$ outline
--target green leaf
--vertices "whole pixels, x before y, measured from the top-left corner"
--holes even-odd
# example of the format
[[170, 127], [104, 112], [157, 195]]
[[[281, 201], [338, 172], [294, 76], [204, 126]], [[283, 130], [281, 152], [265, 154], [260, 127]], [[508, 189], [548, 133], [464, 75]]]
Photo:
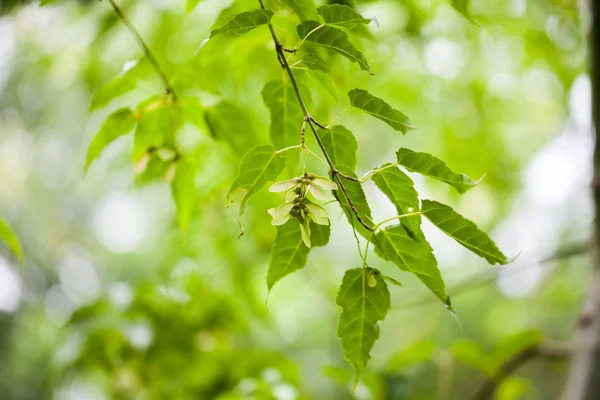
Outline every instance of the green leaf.
[[351, 105], [362, 110], [376, 118], [380, 119], [393, 128], [394, 130], [402, 132], [404, 135], [409, 130], [414, 128], [407, 116], [401, 112], [393, 108], [382, 99], [372, 95], [364, 89], [353, 89], [348, 93]]
[[452, 3], [453, 8], [461, 14], [472, 23], [477, 26], [479, 26], [479, 24], [474, 18], [472, 13], [471, 0], [451, 0], [451, 5]]
[[101, 154], [106, 147], [118, 138], [127, 134], [133, 129], [136, 123], [136, 119], [132, 110], [128, 108], [123, 108], [114, 112], [107, 117], [94, 137], [88, 148], [84, 170], [85, 172], [90, 166]]
[[461, 194], [471, 189], [477, 185], [480, 181], [474, 181], [466, 175], [454, 173], [443, 161], [427, 153], [421, 152], [415, 152], [409, 149], [401, 148], [396, 153], [398, 163], [408, 169], [409, 171], [418, 173], [441, 181], [453, 187]]
[[320, 71], [326, 73], [330, 73], [330, 68], [327, 62], [314, 53], [308, 52], [302, 54], [297, 62], [293, 64], [292, 68], [297, 69], [307, 68], [311, 70]]
[[[262, 91], [263, 100], [270, 111], [271, 117], [270, 135], [275, 146], [280, 149], [294, 145], [299, 144], [301, 129], [304, 119], [304, 114], [297, 99], [292, 85], [288, 83], [284, 84], [281, 80], [278, 79], [267, 82]], [[298, 87], [308, 108], [312, 103], [310, 91], [301, 85]]]
[[505, 362], [516, 355], [528, 349], [538, 347], [542, 341], [542, 333], [536, 330], [525, 330], [505, 337], [498, 343], [496, 345], [493, 352], [493, 356], [499, 367]]
[[339, 53], [353, 62], [357, 62], [362, 70], [372, 73], [365, 57], [350, 41], [348, 35], [341, 29], [330, 26], [326, 26], [316, 21], [305, 21], [297, 26], [297, 32], [301, 39], [318, 44], [328, 49]]
[[[304, 267], [310, 250], [304, 243], [301, 236], [300, 226], [297, 220], [293, 219], [282, 225], [277, 227], [277, 235], [271, 251], [271, 258], [267, 278], [268, 289], [271, 290], [275, 283], [287, 275]], [[328, 243], [330, 234], [330, 227], [316, 224], [312, 221], [310, 225], [311, 235], [311, 243], [313, 247], [325, 246]]]
[[497, 364], [493, 357], [484, 350], [480, 343], [468, 341], [462, 341], [454, 344], [451, 348], [451, 352], [454, 357], [461, 362], [474, 368], [484, 373], [489, 377], [494, 377], [497, 371]]
[[317, 19], [318, 15], [316, 6], [314, 0], [284, 0], [284, 3], [289, 7], [303, 20], [311, 20]]
[[[397, 167], [393, 166], [390, 163], [382, 165], [378, 170], [375, 170], [372, 176], [372, 180], [377, 186], [390, 200], [396, 208], [398, 214], [401, 215], [419, 211], [419, 201], [418, 194], [414, 187], [413, 181]], [[413, 238], [419, 238], [419, 240], [425, 240], [424, 236], [421, 230], [421, 215], [414, 215], [416, 216], [407, 217], [400, 219], [400, 223], [411, 233]]]
[[176, 205], [178, 223], [180, 228], [185, 235], [196, 205], [196, 187], [195, 180], [197, 169], [195, 163], [188, 159], [182, 159], [176, 163], [176, 170], [174, 178], [171, 183], [172, 195]]
[[93, 95], [90, 107], [90, 112], [103, 107], [110, 103], [113, 100], [131, 90], [135, 89], [139, 80], [151, 73], [152, 67], [146, 59], [141, 59], [132, 67], [125, 72], [119, 77], [107, 83], [99, 88]]
[[420, 363], [430, 360], [435, 350], [436, 346], [434, 342], [425, 341], [415, 343], [393, 355], [387, 365], [387, 370], [391, 372], [398, 373], [411, 366]]
[[249, 11], [238, 14], [227, 22], [222, 27], [211, 30], [210, 38], [224, 34], [234, 34], [238, 35], [246, 33], [258, 27], [269, 23], [274, 13], [270, 10], [262, 9], [256, 9], [258, 10]]
[[[371, 215], [371, 211], [361, 184], [358, 182], [343, 179], [344, 186], [361, 219], [368, 225], [372, 226], [373, 223]], [[363, 237], [367, 238], [371, 237], [371, 232], [364, 228], [357, 219], [350, 206], [341, 188], [333, 192], [339, 201], [343, 211], [347, 217], [350, 223]], [[352, 169], [344, 165], [336, 165], [339, 171], [351, 177], [358, 178]]]
[[[379, 336], [380, 329], [377, 323], [385, 318], [391, 306], [390, 297], [386, 282], [382, 278], [379, 271], [369, 268], [348, 269], [343, 278], [336, 302], [342, 309], [338, 326], [338, 333], [344, 352], [344, 357], [356, 370], [355, 386], [363, 369], [370, 358], [370, 352]], [[374, 271], [375, 285], [368, 285], [368, 273]]]
[[23, 265], [23, 254], [20, 242], [17, 236], [10, 227], [4, 220], [0, 219], [0, 238], [7, 246], [17, 259], [20, 264]]
[[351, 170], [356, 169], [357, 159], [356, 153], [358, 149], [358, 145], [353, 133], [343, 126], [341, 125], [335, 125], [328, 129], [323, 129], [319, 130], [319, 134], [326, 149], [334, 165], [345, 165]]
[[167, 147], [174, 148], [174, 143], [175, 135], [180, 126], [179, 110], [175, 105], [171, 104], [158, 102], [156, 107], [148, 107], [142, 114], [138, 122], [134, 136], [134, 146], [132, 156], [133, 160], [137, 162], [148, 153], [161, 147]]
[[323, 18], [326, 23], [331, 25], [335, 25], [350, 29], [359, 24], [369, 24], [372, 20], [364, 18], [364, 17], [347, 5], [333, 4], [319, 7], [318, 12]]
[[450, 299], [446, 292], [446, 287], [438, 267], [437, 261], [434, 256], [431, 248], [427, 242], [418, 242], [412, 239], [406, 230], [402, 225], [394, 225], [376, 233], [374, 242], [376, 253], [382, 257], [396, 264], [400, 269], [408, 271], [412, 273], [420, 280], [450, 309]]
[[230, 203], [233, 196], [239, 193], [243, 193], [240, 203], [240, 209], [239, 216], [243, 214], [248, 200], [252, 196], [270, 181], [274, 181], [284, 168], [284, 160], [271, 145], [260, 145], [255, 147], [245, 154], [240, 163], [238, 175], [231, 187], [227, 195], [227, 202]]
[[238, 154], [243, 155], [259, 141], [258, 137], [254, 129], [254, 124], [250, 116], [247, 111], [228, 101], [224, 100], [214, 106], [206, 111], [205, 116], [206, 122], [210, 130], [211, 134], [216, 140], [220, 140], [226, 142]]
[[422, 210], [425, 216], [435, 225], [441, 230], [469, 250], [485, 259], [491, 264], [506, 264], [511, 261], [501, 252], [493, 241], [471, 221], [463, 217], [450, 207], [441, 203], [430, 200], [423, 200], [422, 205]]

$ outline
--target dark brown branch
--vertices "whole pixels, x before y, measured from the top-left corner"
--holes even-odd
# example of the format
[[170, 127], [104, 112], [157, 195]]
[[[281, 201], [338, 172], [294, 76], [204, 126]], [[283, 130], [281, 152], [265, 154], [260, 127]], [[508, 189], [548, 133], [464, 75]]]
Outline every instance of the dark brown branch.
[[[289, 78], [299, 103], [309, 127], [313, 134], [330, 168], [333, 180], [336, 181], [339, 187], [347, 201], [352, 211], [361, 225], [371, 232], [375, 229], [369, 225], [363, 220], [350, 197], [342, 180], [342, 174], [334, 165], [315, 127], [315, 122], [308, 110], [301, 94], [298, 86], [284, 53], [284, 48], [277, 36], [272, 25], [269, 22], [268, 26], [276, 48], [278, 60], [287, 74]], [[262, 0], [258, 0], [262, 9], [266, 9]]]
[[115, 0], [108, 0], [115, 12], [135, 38], [144, 52], [147, 58], [157, 73], [160, 77], [166, 90], [167, 94], [172, 95], [174, 99], [178, 99], [166, 75], [158, 62], [154, 56], [150, 49], [141, 36], [120, 8], [115, 2]]
[[471, 399], [473, 400], [486, 400], [491, 398], [502, 381], [526, 363], [536, 357], [541, 357], [559, 360], [563, 360], [569, 357], [574, 351], [571, 346], [565, 345], [555, 345], [542, 344], [529, 347], [516, 354], [503, 363], [499, 370], [493, 377], [489, 377]]

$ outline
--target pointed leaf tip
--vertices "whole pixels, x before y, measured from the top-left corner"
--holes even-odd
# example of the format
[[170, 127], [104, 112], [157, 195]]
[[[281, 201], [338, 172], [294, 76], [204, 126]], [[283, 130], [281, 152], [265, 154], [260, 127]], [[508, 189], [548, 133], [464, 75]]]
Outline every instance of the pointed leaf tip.
[[374, 96], [367, 91], [362, 89], [352, 89], [348, 94], [352, 106], [360, 109], [391, 126], [395, 130], [405, 134], [410, 130], [415, 129], [407, 116], [401, 112], [393, 108], [381, 98]]

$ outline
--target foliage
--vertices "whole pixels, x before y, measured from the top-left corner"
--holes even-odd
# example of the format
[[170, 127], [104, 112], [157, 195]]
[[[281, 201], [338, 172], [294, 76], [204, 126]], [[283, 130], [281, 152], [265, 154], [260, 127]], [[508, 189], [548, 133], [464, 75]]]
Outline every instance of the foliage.
[[[90, 138], [80, 125], [70, 137], [86, 173], [81, 181], [99, 200], [95, 209], [80, 210], [70, 197], [52, 210], [55, 219], [67, 208], [75, 222], [102, 209], [102, 191], [123, 191], [129, 176], [142, 195], [154, 200], [157, 207], [147, 207], [152, 225], [147, 231], [150, 255], [133, 252], [100, 260], [108, 282], [129, 281], [135, 298], [124, 308], [104, 299], [78, 308], [59, 333], [44, 341], [48, 349], [77, 336], [77, 356], [51, 364], [57, 382], [84, 375], [101, 381], [111, 397], [176, 396], [183, 398], [269, 398], [289, 384], [318, 399], [309, 389], [320, 365], [331, 362], [326, 375], [343, 385], [327, 398], [353, 387], [361, 397], [367, 387], [373, 398], [413, 398], [405, 383], [415, 371], [424, 371], [428, 381], [441, 370], [447, 346], [456, 358], [488, 374], [522, 346], [506, 347], [491, 356], [476, 342], [451, 346], [454, 338], [479, 333], [506, 320], [507, 306], [493, 289], [477, 295], [457, 308], [453, 281], [461, 275], [447, 265], [483, 262], [476, 257], [450, 258], [430, 228], [437, 228], [467, 250], [492, 265], [511, 261], [485, 232], [506, 215], [524, 163], [553, 132], [551, 122], [562, 121], [562, 96], [580, 69], [572, 52], [557, 50], [546, 36], [545, 11], [536, 1], [526, 22], [505, 24], [502, 31], [480, 29], [451, 10], [450, 3], [473, 22], [493, 18], [465, 2], [435, 1], [427, 4], [369, 1], [320, 1], [208, 2], [188, 0], [186, 6], [154, 8], [137, 1], [117, 2], [144, 43], [141, 47], [109, 2], [84, 6], [58, 2], [43, 9], [93, 21], [94, 38], [74, 67], [74, 82], [95, 94], [77, 103], [90, 111], [88, 128], [96, 133]], [[516, 76], [523, 81], [536, 68], [546, 71], [561, 84], [560, 95], [550, 95], [534, 104], [525, 95], [508, 99], [495, 80]], [[48, 248], [65, 249], [61, 238], [76, 237], [97, 254], [107, 252], [79, 231], [81, 223], [68, 222], [70, 231], [43, 231], [46, 242], [32, 244], [32, 264], [56, 264], [61, 255], [45, 256]], [[466, 63], [460, 74], [450, 79], [426, 60], [437, 39], [450, 41], [463, 50], [459, 58]], [[419, 284], [439, 307], [402, 315], [390, 312], [418, 299]], [[136, 349], [127, 329], [143, 320], [154, 334], [151, 346]], [[56, 80], [61, 67], [45, 49], [36, 63], [48, 81]], [[65, 116], [57, 99], [48, 115], [26, 107], [33, 120], [53, 124]], [[5, 96], [25, 96], [31, 77], [18, 72]], [[303, 313], [316, 322], [295, 331], [277, 318], [283, 314], [301, 324]], [[496, 59], [485, 59], [485, 52], [515, 56], [507, 73]], [[514, 379], [502, 386], [506, 396], [524, 391], [524, 383]], [[317, 337], [329, 347], [329, 333], [337, 334], [341, 347], [312, 349]], [[464, 333], [442, 317], [444, 308], [461, 317]], [[2, 237], [18, 258], [23, 257], [12, 236], [3, 232]], [[48, 291], [62, 284], [54, 272], [48, 274]], [[17, 218], [13, 219], [19, 233], [35, 230]], [[524, 128], [533, 132], [529, 141], [513, 139]], [[344, 370], [342, 356], [356, 371], [354, 379]], [[193, 273], [176, 267], [197, 259]], [[79, 199], [82, 189], [59, 188]], [[19, 359], [15, 350], [8, 358], [7, 370]], [[260, 298], [269, 293], [269, 318]], [[407, 339], [416, 336], [420, 344], [405, 349]], [[238, 241], [236, 218], [247, 234]], [[524, 328], [517, 317], [506, 330]], [[24, 332], [29, 322], [5, 331]], [[307, 367], [299, 373], [290, 359]], [[495, 313], [481, 319], [485, 307]], [[69, 115], [78, 109], [65, 103]], [[552, 57], [562, 61], [544, 65]]]

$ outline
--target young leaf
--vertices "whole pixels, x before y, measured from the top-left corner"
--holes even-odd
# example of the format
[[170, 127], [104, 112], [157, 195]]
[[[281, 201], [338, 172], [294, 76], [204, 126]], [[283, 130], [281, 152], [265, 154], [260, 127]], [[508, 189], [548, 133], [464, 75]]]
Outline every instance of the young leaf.
[[394, 225], [378, 232], [375, 236], [374, 242], [376, 253], [383, 258], [392, 262], [402, 269], [411, 272], [429, 288], [443, 303], [449, 307], [450, 302], [446, 290], [445, 284], [438, 267], [437, 261], [434, 256], [431, 248], [427, 242], [418, 242], [412, 239], [402, 225]]
[[284, 0], [284, 3], [289, 7], [303, 20], [313, 20], [318, 18], [317, 9], [314, 0]]
[[322, 24], [316, 21], [305, 21], [297, 26], [297, 32], [301, 39], [318, 44], [330, 50], [336, 51], [353, 62], [357, 62], [362, 70], [372, 73], [365, 57], [349, 40], [348, 35], [340, 29], [330, 26], [321, 26]]
[[4, 220], [0, 219], [0, 238], [7, 246], [17, 259], [20, 264], [23, 265], [23, 255], [21, 245], [19, 239], [9, 226]]
[[[291, 220], [283, 225], [277, 227], [277, 235], [271, 251], [271, 258], [267, 278], [267, 283], [269, 291], [281, 279], [287, 275], [304, 267], [310, 250], [304, 243], [301, 236], [300, 226], [297, 220]], [[312, 246], [317, 247], [324, 246], [328, 243], [330, 234], [330, 227], [326, 225], [318, 225], [313, 222], [310, 225]]]
[[238, 175], [231, 187], [227, 195], [227, 203], [232, 202], [232, 197], [241, 191], [243, 194], [240, 205], [239, 215], [241, 216], [245, 210], [248, 199], [269, 182], [275, 180], [284, 168], [284, 160], [271, 145], [260, 145], [255, 147], [245, 154], [240, 163]]
[[295, 63], [293, 68], [297, 69], [306, 68], [316, 71], [320, 71], [326, 73], [330, 73], [330, 68], [327, 62], [314, 53], [308, 52], [302, 54], [299, 60]]
[[122, 75], [100, 87], [93, 95], [90, 107], [90, 112], [105, 106], [111, 102], [111, 101], [127, 92], [136, 88], [138, 80], [150, 74], [152, 70], [150, 63], [145, 59], [141, 59], [133, 66], [125, 71]]
[[407, 116], [401, 112], [393, 108], [382, 99], [372, 95], [364, 89], [353, 89], [348, 93], [351, 105], [354, 107], [361, 109], [374, 117], [383, 121], [395, 130], [406, 134], [407, 131], [414, 128]]
[[[413, 181], [397, 167], [389, 166], [392, 164], [383, 164], [372, 176], [372, 180], [377, 186], [390, 200], [395, 207], [399, 215], [406, 214], [419, 211], [419, 201], [418, 194], [414, 187]], [[400, 223], [407, 228], [414, 238], [419, 240], [425, 239], [420, 227], [421, 223], [421, 215], [414, 215], [416, 216], [407, 217], [400, 219]]]
[[228, 101], [224, 100], [207, 110], [205, 114], [205, 119], [213, 138], [227, 142], [234, 151], [240, 155], [244, 154], [253, 147], [255, 143], [259, 142], [258, 137], [254, 129], [254, 125], [247, 111]]
[[212, 30], [209, 39], [215, 36], [229, 33], [238, 35], [246, 33], [258, 27], [269, 23], [274, 13], [270, 10], [264, 9], [259, 9], [251, 11], [245, 12], [238, 14], [223, 25], [222, 27]]
[[350, 29], [359, 24], [369, 24], [371, 20], [365, 18], [349, 6], [338, 4], [332, 4], [319, 7], [318, 12], [323, 18], [326, 23], [330, 25], [335, 25]]
[[[343, 278], [336, 302], [342, 309], [338, 325], [338, 333], [344, 352], [345, 359], [356, 369], [355, 385], [363, 369], [370, 358], [370, 352], [379, 336], [379, 329], [378, 322], [384, 319], [391, 306], [390, 295], [386, 284], [379, 271], [369, 268], [348, 269]], [[374, 284], [368, 285], [368, 274], [373, 270]]]
[[[361, 184], [358, 182], [348, 180], [344, 180], [344, 185], [349, 196], [357, 210], [359, 215], [364, 222], [369, 225], [373, 225], [370, 208]], [[335, 196], [340, 202], [343, 211], [346, 215], [350, 223], [363, 237], [368, 238], [371, 236], [369, 231], [359, 223], [348, 202], [342, 190], [338, 189], [337, 191], [334, 191]], [[344, 165], [335, 165], [343, 174], [356, 178], [356, 174], [348, 167]]]
[[471, 221], [463, 217], [450, 207], [439, 202], [428, 200], [423, 200], [422, 205], [422, 210], [425, 216], [442, 231], [462, 245], [474, 253], [485, 259], [491, 264], [505, 264], [511, 261], [501, 252], [493, 241]]
[[343, 126], [339, 125], [335, 125], [328, 129], [323, 129], [318, 132], [326, 149], [334, 165], [345, 165], [351, 170], [356, 169], [357, 159], [356, 153], [358, 149], [358, 145], [353, 133]]
[[444, 162], [428, 153], [420, 152], [415, 152], [409, 149], [401, 148], [396, 153], [398, 163], [406, 168], [410, 171], [419, 173], [423, 175], [428, 176], [446, 183], [454, 187], [458, 192], [462, 194], [476, 186], [480, 182], [471, 180], [467, 175], [454, 173]]
[[106, 147], [118, 138], [127, 134], [134, 128], [136, 121], [133, 111], [128, 108], [122, 108], [109, 115], [96, 134], [88, 148], [84, 170], [85, 172], [89, 167], [101, 154]]
[[177, 211], [177, 218], [180, 229], [185, 234], [195, 208], [196, 202], [196, 189], [195, 178], [197, 171], [196, 165], [191, 160], [183, 159], [176, 162], [176, 170], [174, 178], [171, 183], [172, 195], [176, 205]]
[[[284, 84], [281, 80], [278, 79], [267, 82], [262, 91], [262, 97], [271, 114], [271, 124], [270, 131], [273, 142], [277, 148], [283, 148], [294, 145], [299, 143], [302, 123], [304, 119], [304, 114], [296, 98], [293, 87], [288, 83]], [[312, 104], [310, 91], [299, 84], [300, 90], [306, 105]]]

